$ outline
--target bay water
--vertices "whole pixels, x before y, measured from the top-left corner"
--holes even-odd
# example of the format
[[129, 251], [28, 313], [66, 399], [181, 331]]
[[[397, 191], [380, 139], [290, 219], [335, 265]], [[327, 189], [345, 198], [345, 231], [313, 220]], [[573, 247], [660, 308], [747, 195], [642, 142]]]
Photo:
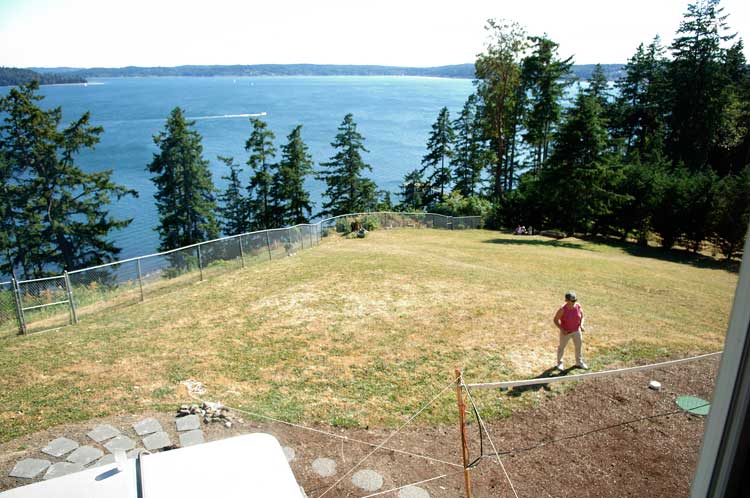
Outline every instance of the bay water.
[[[151, 137], [163, 130], [166, 119], [173, 108], [180, 105], [203, 138], [204, 157], [209, 160], [214, 182], [218, 189], [225, 189], [228, 169], [216, 156], [232, 156], [243, 167], [243, 183], [247, 184], [251, 172], [245, 164], [249, 155], [243, 148], [251, 132], [249, 115], [261, 115], [276, 136], [277, 160], [287, 136], [295, 126], [302, 124], [302, 138], [309, 147], [316, 168], [334, 154], [331, 143], [344, 116], [351, 112], [369, 151], [363, 158], [373, 169], [367, 174], [381, 189], [391, 191], [394, 200], [406, 173], [420, 166], [427, 138], [441, 108], [446, 106], [454, 120], [473, 89], [471, 80], [411, 77], [187, 77], [91, 79], [88, 85], [45, 86], [41, 88], [43, 108], [62, 106], [64, 125], [90, 111], [92, 124], [104, 127], [100, 143], [92, 150], [82, 152], [76, 162], [86, 171], [112, 170], [114, 181], [138, 192], [139, 198], [128, 197], [112, 204], [111, 213], [116, 217], [134, 219], [127, 228], [112, 233], [111, 238], [122, 250], [118, 259], [156, 252], [159, 242], [157, 231], [158, 218], [154, 198], [155, 191], [146, 167], [158, 150]], [[324, 184], [311, 177], [305, 182], [315, 204], [314, 213], [320, 209]]]

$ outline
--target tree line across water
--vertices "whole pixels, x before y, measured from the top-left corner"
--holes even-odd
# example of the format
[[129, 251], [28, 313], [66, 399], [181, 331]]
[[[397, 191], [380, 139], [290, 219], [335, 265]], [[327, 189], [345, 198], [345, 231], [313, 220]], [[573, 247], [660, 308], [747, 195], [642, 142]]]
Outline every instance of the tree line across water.
[[[750, 71], [744, 57], [742, 41], [729, 34], [718, 0], [702, 0], [689, 6], [668, 55], [658, 38], [636, 50], [614, 92], [598, 68], [566, 108], [564, 97], [572, 59], [558, 56], [558, 44], [544, 36], [528, 36], [518, 24], [488, 20], [489, 43], [475, 62], [475, 89], [454, 121], [443, 107], [431, 129], [422, 163], [405, 177], [397, 206], [364, 174], [372, 168], [362, 159], [367, 150], [351, 114], [346, 115], [332, 143], [335, 154], [316, 171], [298, 125], [290, 132], [277, 160], [273, 133], [261, 119], [251, 118], [252, 131], [246, 142], [248, 176], [232, 157], [218, 157], [229, 169], [227, 189], [217, 195], [198, 134], [178, 106], [153, 140], [159, 150], [147, 166], [155, 186], [162, 251], [229, 234], [306, 222], [312, 217], [376, 210], [428, 210], [453, 215], [483, 215], [493, 227], [522, 224], [580, 233], [632, 237], [644, 244], [654, 235], [666, 249], [680, 243], [697, 252], [707, 240], [729, 258], [740, 251], [750, 214]], [[97, 144], [103, 128], [91, 125], [89, 113], [61, 129], [62, 109], [41, 110], [36, 81], [11, 90], [0, 101], [0, 255], [0, 273], [20, 272], [27, 278], [109, 262], [120, 252], [107, 236], [132, 221], [115, 219], [107, 211], [111, 201], [138, 193], [112, 182], [111, 171], [84, 173], [74, 162], [79, 151]], [[325, 183], [324, 201], [316, 214], [303, 183], [310, 174]]]

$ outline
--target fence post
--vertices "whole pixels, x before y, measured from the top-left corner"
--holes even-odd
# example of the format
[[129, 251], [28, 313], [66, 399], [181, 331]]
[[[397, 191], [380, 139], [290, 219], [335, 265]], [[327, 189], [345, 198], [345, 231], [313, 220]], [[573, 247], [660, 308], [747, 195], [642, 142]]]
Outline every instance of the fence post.
[[309, 225], [308, 228], [309, 233], [310, 237], [310, 247], [313, 247], [315, 244], [313, 240], [314, 225]]
[[144, 296], [143, 285], [142, 276], [141, 263], [141, 259], [139, 258], [135, 261], [137, 261], [137, 272], [141, 298], [141, 302], [144, 302]]
[[271, 247], [269, 232], [267, 229], [265, 232], [267, 244], [268, 253], [269, 257], [269, 261], [272, 260]]
[[472, 498], [469, 470], [468, 465], [468, 447], [466, 434], [465, 417], [465, 411], [466, 407], [463, 399], [462, 390], [463, 383], [461, 370], [457, 368], [455, 371], [456, 379], [456, 387], [458, 406], [462, 453], [464, 472], [465, 489], [467, 498]]
[[66, 292], [68, 299], [70, 307], [71, 315], [71, 324], [78, 324], [78, 319], [71, 286], [69, 276], [67, 271], [64, 271], [64, 280], [66, 288]]
[[20, 295], [20, 291], [17, 280], [14, 276], [11, 282], [13, 295], [14, 295], [15, 308], [19, 326], [19, 330], [18, 335], [25, 335], [27, 332], [22, 306]]
[[202, 283], [203, 279], [203, 267], [202, 263], [201, 246], [199, 243], [197, 246], [197, 250], [198, 262], [200, 273], [200, 280]]
[[238, 236], [239, 246], [240, 255], [241, 261], [241, 267], [245, 269], [245, 263], [243, 246], [242, 241], [242, 235]]

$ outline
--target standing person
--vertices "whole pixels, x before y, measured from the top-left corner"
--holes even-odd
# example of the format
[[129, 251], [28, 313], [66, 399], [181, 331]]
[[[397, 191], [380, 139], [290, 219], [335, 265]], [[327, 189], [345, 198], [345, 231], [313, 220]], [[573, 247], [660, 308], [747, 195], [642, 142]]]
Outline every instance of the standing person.
[[589, 369], [582, 357], [582, 332], [584, 332], [584, 315], [580, 304], [577, 303], [577, 297], [574, 291], [568, 291], [565, 295], [565, 304], [561, 306], [555, 315], [553, 321], [559, 330], [559, 344], [557, 352], [557, 365], [556, 367], [559, 371], [564, 369], [563, 357], [566, 346], [569, 340], [573, 339], [575, 347], [576, 361], [575, 368]]

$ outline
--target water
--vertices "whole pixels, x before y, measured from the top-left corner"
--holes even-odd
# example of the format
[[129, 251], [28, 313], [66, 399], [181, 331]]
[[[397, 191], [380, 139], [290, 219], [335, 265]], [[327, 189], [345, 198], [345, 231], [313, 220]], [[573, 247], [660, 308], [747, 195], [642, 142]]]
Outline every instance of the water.
[[[217, 155], [231, 155], [243, 166], [248, 156], [243, 147], [251, 132], [249, 115], [261, 114], [275, 134], [277, 150], [286, 142], [286, 137], [296, 125], [303, 124], [302, 135], [316, 164], [329, 159], [334, 152], [330, 145], [345, 114], [352, 113], [369, 151], [363, 158], [372, 166], [371, 178], [383, 189], [396, 193], [406, 173], [419, 166], [431, 126], [443, 106], [447, 106], [454, 120], [473, 88], [470, 80], [407, 77], [307, 77], [185, 78], [130, 78], [92, 79], [88, 86], [42, 86], [43, 107], [62, 106], [65, 124], [90, 110], [93, 124], [103, 126], [104, 132], [96, 149], [81, 154], [78, 163], [85, 171], [112, 170], [114, 181], [140, 193], [138, 199], [126, 198], [112, 205], [111, 213], [118, 218], [134, 218], [128, 227], [112, 234], [111, 239], [123, 250], [118, 257], [125, 258], [155, 252], [159, 244], [153, 185], [146, 167], [157, 150], [151, 137], [163, 129], [166, 118], [174, 107], [181, 106], [188, 117], [195, 119], [195, 128], [203, 136], [204, 157], [210, 161], [214, 182], [222, 190], [226, 183], [220, 176], [228, 175], [228, 169], [217, 159]], [[309, 177], [306, 185], [318, 210], [325, 185]], [[245, 168], [243, 182], [247, 183], [250, 172]]]

